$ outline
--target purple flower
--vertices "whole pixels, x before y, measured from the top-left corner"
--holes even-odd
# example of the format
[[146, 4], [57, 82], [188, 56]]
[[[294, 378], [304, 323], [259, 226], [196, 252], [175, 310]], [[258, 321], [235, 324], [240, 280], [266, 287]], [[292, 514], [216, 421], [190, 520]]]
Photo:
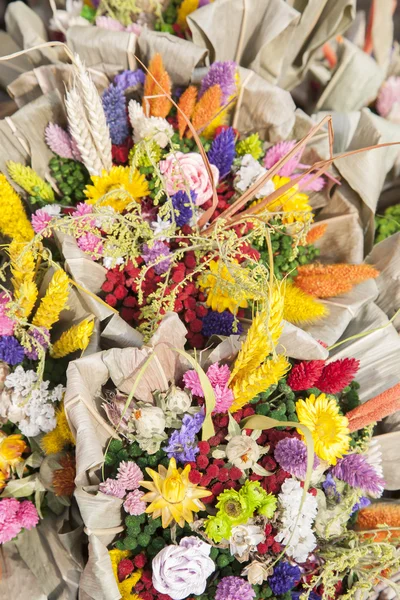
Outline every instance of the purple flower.
[[383, 479], [379, 476], [373, 466], [369, 464], [364, 456], [360, 454], [349, 454], [338, 461], [336, 465], [332, 470], [332, 474], [338, 479], [344, 481], [354, 488], [357, 488], [378, 497], [382, 495], [385, 483]]
[[124, 143], [129, 134], [128, 121], [125, 96], [123, 90], [111, 84], [104, 92], [102, 96], [102, 100], [103, 106], [110, 132], [110, 136], [113, 144], [119, 145]]
[[211, 147], [208, 153], [208, 158], [211, 164], [213, 164], [218, 168], [221, 179], [227, 175], [230, 171], [236, 154], [235, 149], [235, 134], [232, 128], [229, 127], [216, 136], [212, 143]]
[[191, 191], [191, 201], [190, 201], [186, 192], [182, 190], [180, 190], [171, 197], [172, 204], [174, 209], [175, 216], [175, 220], [178, 227], [182, 227], [186, 224], [189, 223], [193, 215], [193, 205], [195, 205], [197, 196], [195, 192]]
[[[170, 253], [168, 245], [161, 241], [157, 239], [150, 248], [147, 244], [143, 244], [142, 256], [147, 265], [148, 264], [154, 267], [154, 271], [159, 275], [163, 274], [169, 269], [170, 265]], [[164, 260], [156, 260], [161, 256], [165, 256], [167, 258]]]
[[14, 336], [0, 336], [0, 360], [4, 361], [10, 365], [16, 365], [22, 362], [24, 355], [24, 349]]
[[[291, 592], [291, 594], [292, 600], [300, 600], [300, 598], [306, 591], [307, 590], [303, 590], [299, 591]], [[316, 593], [313, 591], [311, 591], [308, 597], [308, 600], [321, 600], [321, 596]]]
[[223, 94], [222, 103], [225, 104], [230, 96], [234, 93], [236, 88], [235, 79], [236, 68], [237, 66], [235, 62], [229, 61], [221, 62], [217, 61], [211, 65], [208, 72], [202, 81], [199, 96], [200, 97], [210, 88], [215, 85], [220, 85]]
[[202, 321], [203, 325], [202, 330], [203, 335], [207, 337], [214, 335], [218, 335], [229, 336], [233, 334], [241, 334], [243, 330], [242, 326], [238, 321], [236, 331], [233, 331], [233, 326], [235, 319], [234, 315], [228, 311], [220, 312], [210, 310]]
[[251, 584], [246, 580], [240, 577], [232, 576], [226, 576], [219, 583], [215, 595], [215, 600], [252, 600], [256, 594]]
[[169, 458], [173, 457], [178, 461], [183, 463], [188, 462], [193, 462], [199, 450], [197, 446], [196, 434], [200, 431], [204, 420], [204, 414], [200, 412], [192, 416], [187, 414], [183, 417], [181, 429], [173, 432], [169, 438], [167, 446], [163, 448]]
[[[296, 438], [286, 438], [279, 441], [275, 448], [274, 455], [275, 458], [283, 470], [300, 479], [304, 479], [306, 475], [307, 465], [307, 447], [303, 442]], [[318, 458], [314, 454], [314, 469], [318, 466], [319, 462]]]
[[337, 490], [335, 481], [330, 472], [327, 472], [325, 481], [321, 484], [323, 489], [326, 497], [338, 503], [340, 502], [341, 496]]
[[368, 506], [372, 503], [371, 502], [367, 497], [361, 497], [357, 503], [353, 506], [351, 513], [351, 515], [358, 511], [359, 510]]
[[286, 562], [280, 562], [274, 567], [273, 574], [268, 580], [269, 585], [272, 591], [276, 595], [284, 594], [292, 589], [300, 579], [301, 574], [298, 566], [293, 566]]
[[34, 330], [29, 336], [31, 339], [31, 350], [25, 349], [25, 356], [32, 360], [38, 360], [38, 346], [41, 346], [45, 351], [49, 345], [50, 334], [48, 329], [42, 327], [42, 328]]
[[145, 73], [140, 68], [134, 71], [130, 70], [126, 70], [119, 74], [114, 77], [114, 83], [119, 89], [123, 91], [131, 87], [133, 87], [139, 84], [144, 84], [145, 78]]

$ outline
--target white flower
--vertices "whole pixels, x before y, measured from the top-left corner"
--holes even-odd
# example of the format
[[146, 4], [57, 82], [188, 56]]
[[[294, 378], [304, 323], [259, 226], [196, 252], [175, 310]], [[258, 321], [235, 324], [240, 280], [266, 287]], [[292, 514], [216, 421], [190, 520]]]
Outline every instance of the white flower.
[[25, 371], [23, 367], [20, 365], [16, 367], [13, 373], [11, 373], [6, 377], [5, 382], [5, 387], [9, 388], [13, 388], [14, 391], [23, 395], [23, 396], [27, 396], [31, 391], [33, 386], [37, 380], [37, 375], [34, 370], [29, 370]]
[[228, 443], [226, 449], [226, 454], [229, 462], [243, 471], [247, 469], [251, 469], [259, 459], [261, 454], [260, 449], [255, 440], [249, 436], [243, 435], [235, 435]]
[[151, 228], [153, 229], [154, 235], [157, 239], [161, 241], [170, 239], [163, 235], [163, 231], [167, 230], [171, 225], [171, 221], [167, 220], [163, 220], [158, 214], [157, 219], [157, 221], [155, 221], [151, 222]]
[[271, 573], [271, 569], [265, 564], [258, 561], [254, 561], [245, 567], [241, 574], [243, 576], [247, 576], [248, 581], [252, 585], [261, 585], [267, 578]]
[[173, 386], [170, 391], [166, 399], [166, 404], [167, 408], [172, 412], [177, 414], [181, 414], [187, 412], [191, 406], [191, 399], [189, 395], [185, 391]]
[[56, 217], [60, 215], [61, 211], [61, 206], [57, 204], [47, 204], [41, 209], [49, 215], [53, 217]]
[[142, 438], [151, 438], [155, 435], [159, 435], [164, 432], [166, 425], [166, 419], [163, 411], [161, 408], [153, 406], [146, 406], [132, 412], [132, 417], [135, 424], [137, 435]]
[[193, 535], [182, 539], [178, 545], [168, 545], [156, 555], [152, 562], [152, 581], [156, 590], [162, 594], [167, 594], [174, 600], [182, 600], [190, 596], [199, 596], [205, 591], [207, 579], [215, 570], [215, 565], [210, 556], [211, 546]]
[[247, 560], [249, 552], [256, 549], [254, 548], [265, 540], [265, 535], [263, 530], [258, 525], [254, 525], [250, 520], [247, 524], [237, 526], [232, 528], [231, 536], [229, 540], [230, 544], [230, 551], [232, 555], [240, 558], [246, 555], [245, 559]]
[[[240, 168], [237, 172], [235, 180], [235, 186], [239, 191], [244, 192], [267, 172], [267, 169], [261, 166], [259, 162], [249, 154], [245, 154], [242, 159]], [[275, 189], [274, 183], [270, 180], [256, 193], [256, 198], [262, 198], [272, 193]]]
[[162, 149], [169, 144], [174, 133], [172, 126], [164, 119], [160, 117], [146, 117], [142, 108], [139, 103], [132, 99], [129, 103], [129, 116], [131, 124], [133, 128], [134, 142], [137, 143], [144, 139], [149, 139], [156, 142]]
[[123, 264], [125, 260], [121, 257], [115, 259], [115, 258], [108, 256], [105, 257], [103, 257], [103, 265], [106, 269], [110, 269], [117, 265]]

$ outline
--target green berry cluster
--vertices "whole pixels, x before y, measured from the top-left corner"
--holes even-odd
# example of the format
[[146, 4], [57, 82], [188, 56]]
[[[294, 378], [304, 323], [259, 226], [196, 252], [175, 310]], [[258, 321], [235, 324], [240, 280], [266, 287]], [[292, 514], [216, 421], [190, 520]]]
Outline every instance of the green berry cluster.
[[296, 400], [296, 396], [284, 378], [277, 385], [273, 385], [266, 391], [255, 397], [252, 403], [256, 404], [255, 409], [256, 413], [265, 416], [281, 421], [287, 421], [298, 422], [295, 406]]
[[125, 461], [134, 460], [136, 464], [140, 467], [143, 472], [146, 467], [156, 469], [159, 464], [161, 464], [167, 468], [169, 463], [169, 460], [165, 452], [161, 449], [157, 452], [150, 455], [142, 450], [137, 442], [135, 442], [124, 448], [124, 443], [119, 440], [113, 439], [110, 443], [105, 459], [106, 466], [111, 467], [115, 474], [121, 461]]
[[400, 231], [400, 204], [396, 204], [398, 205], [388, 207], [381, 216], [376, 215], [375, 220], [376, 229], [375, 236], [375, 243], [382, 241], [391, 235]]
[[90, 176], [85, 166], [81, 163], [75, 160], [58, 157], [54, 157], [49, 161], [50, 173], [56, 182], [59, 189], [62, 194], [61, 204], [68, 206], [74, 205], [86, 199], [84, 192], [85, 187], [90, 181]]
[[154, 173], [154, 168], [151, 166], [140, 166], [139, 169], [140, 173], [146, 176], [149, 190], [149, 195], [154, 201], [157, 197], [159, 200], [161, 196], [163, 197], [165, 196], [162, 182]]
[[[271, 589], [267, 583], [263, 583], [262, 585], [253, 585], [253, 588], [255, 592], [255, 600], [263, 600], [269, 598], [273, 599], [273, 593]], [[279, 597], [282, 599], [286, 596], [284, 595]], [[289, 600], [290, 600], [291, 596], [289, 591]]]
[[[197, 152], [197, 146], [196, 142], [193, 137], [189, 139], [187, 138], [180, 139], [178, 132], [173, 134], [172, 139], [172, 143], [178, 146], [178, 150], [184, 153]], [[211, 145], [210, 140], [200, 135], [200, 140], [206, 152], [210, 149]]]
[[[170, 542], [171, 544], [170, 529], [162, 530], [161, 523], [161, 518], [153, 519], [146, 514], [137, 516], [129, 515], [125, 520], [126, 530], [125, 537], [116, 542], [116, 547], [121, 550], [131, 550], [136, 555], [143, 551], [151, 559]], [[164, 536], [164, 531], [167, 534]], [[161, 533], [161, 535], [156, 534]]]

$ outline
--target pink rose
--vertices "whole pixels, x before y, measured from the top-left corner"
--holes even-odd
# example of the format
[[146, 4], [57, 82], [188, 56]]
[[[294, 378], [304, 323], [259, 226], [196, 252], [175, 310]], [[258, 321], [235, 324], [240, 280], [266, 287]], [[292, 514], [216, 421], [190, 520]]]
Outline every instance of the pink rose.
[[[160, 169], [165, 178], [167, 191], [170, 196], [180, 190], [187, 191], [188, 189], [196, 193], [196, 204], [200, 206], [212, 197], [212, 185], [205, 166], [203, 159], [199, 153], [191, 153], [185, 154], [180, 151], [170, 155], [164, 160], [160, 162]], [[211, 164], [211, 168], [215, 185], [217, 185], [219, 178], [219, 169], [215, 166]]]

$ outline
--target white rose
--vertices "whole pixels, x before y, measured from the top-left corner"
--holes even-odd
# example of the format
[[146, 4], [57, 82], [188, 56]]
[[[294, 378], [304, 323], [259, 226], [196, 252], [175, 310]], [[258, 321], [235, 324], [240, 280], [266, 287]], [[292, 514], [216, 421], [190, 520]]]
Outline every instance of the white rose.
[[248, 554], [252, 549], [265, 540], [265, 535], [261, 527], [250, 523], [233, 527], [230, 539], [230, 550], [231, 554], [239, 558], [246, 554]]
[[132, 415], [134, 419], [137, 434], [139, 437], [150, 438], [157, 434], [161, 434], [164, 432], [166, 425], [166, 421], [164, 413], [161, 408], [153, 406], [149, 406], [147, 407], [143, 407], [137, 410], [133, 411]]
[[179, 414], [187, 412], [191, 406], [191, 399], [189, 395], [185, 391], [173, 386], [170, 392], [167, 397], [166, 404], [168, 409], [172, 412]]
[[271, 569], [266, 565], [257, 561], [253, 561], [253, 562], [246, 566], [242, 573], [243, 576], [247, 576], [248, 581], [252, 585], [261, 585], [267, 578], [271, 573]]
[[259, 459], [260, 457], [260, 449], [255, 440], [248, 436], [237, 435], [233, 437], [228, 443], [226, 449], [226, 454], [229, 462], [243, 471], [252, 468]]
[[207, 579], [215, 570], [215, 565], [209, 555], [212, 547], [195, 536], [190, 536], [182, 539], [179, 545], [171, 545], [167, 546], [156, 555], [152, 562], [152, 581], [156, 590], [162, 594], [167, 594], [174, 600], [182, 600], [188, 596], [196, 596], [200, 595], [205, 591]]

